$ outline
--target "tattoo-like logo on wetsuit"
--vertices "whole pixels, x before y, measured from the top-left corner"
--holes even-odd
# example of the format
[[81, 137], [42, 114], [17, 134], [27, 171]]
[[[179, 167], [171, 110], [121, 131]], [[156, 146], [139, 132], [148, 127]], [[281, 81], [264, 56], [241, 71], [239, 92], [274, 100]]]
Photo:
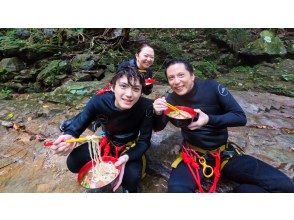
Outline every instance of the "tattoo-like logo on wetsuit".
[[224, 96], [228, 95], [228, 91], [223, 85], [219, 84], [218, 86], [218, 90], [220, 94], [220, 95]]

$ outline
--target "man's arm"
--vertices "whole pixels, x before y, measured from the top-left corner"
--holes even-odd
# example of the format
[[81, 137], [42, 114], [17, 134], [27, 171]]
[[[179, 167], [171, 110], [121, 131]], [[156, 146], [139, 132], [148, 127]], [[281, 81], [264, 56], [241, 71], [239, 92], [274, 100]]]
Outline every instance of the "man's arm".
[[99, 104], [100, 96], [94, 96], [87, 104], [86, 106], [81, 113], [77, 115], [70, 125], [64, 132], [64, 134], [67, 134], [72, 135], [72, 136], [77, 138], [78, 137], [83, 133], [90, 124], [91, 122], [95, 120], [95, 118], [97, 111], [97, 106], [99, 106]]
[[232, 95], [231, 94], [225, 87], [220, 84], [216, 83], [215, 87], [215, 91], [219, 101], [219, 103], [223, 111], [223, 114], [215, 115], [208, 115], [209, 119], [208, 121], [208, 125], [211, 125], [215, 127], [223, 128], [227, 127], [244, 126], [247, 122], [246, 116], [243, 110]]

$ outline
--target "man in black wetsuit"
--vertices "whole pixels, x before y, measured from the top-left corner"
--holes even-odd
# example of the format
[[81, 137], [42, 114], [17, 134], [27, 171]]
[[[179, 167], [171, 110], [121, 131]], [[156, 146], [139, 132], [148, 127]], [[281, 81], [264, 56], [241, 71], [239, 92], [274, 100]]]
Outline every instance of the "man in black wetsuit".
[[[198, 120], [191, 122], [188, 126], [181, 129], [183, 141], [180, 157], [172, 164], [172, 170], [168, 184], [168, 192], [204, 192], [201, 183], [205, 178], [212, 178], [213, 182], [208, 192], [215, 192], [218, 180], [221, 175], [240, 184], [234, 190], [234, 192], [294, 192], [294, 186], [293, 181], [277, 169], [251, 156], [245, 154], [235, 145], [228, 142], [228, 134], [227, 127], [242, 126], [246, 125], [246, 118], [245, 113], [230, 93], [225, 87], [214, 80], [205, 80], [195, 79], [192, 66], [187, 61], [181, 60], [173, 60], [167, 63], [165, 71], [166, 76], [173, 93], [169, 94], [167, 98], [160, 98], [155, 100], [153, 105], [156, 115], [156, 130], [162, 130], [170, 119], [162, 113], [166, 108], [166, 102], [175, 105], [191, 107], [198, 113]], [[201, 170], [206, 167], [204, 171]]]
[[[137, 192], [142, 173], [143, 165], [142, 157], [145, 152], [150, 146], [150, 140], [152, 132], [152, 120], [153, 114], [152, 101], [141, 96], [144, 79], [136, 69], [132, 68], [125, 68], [117, 72], [111, 81], [112, 85], [112, 90], [101, 95], [95, 95], [87, 104], [83, 110], [66, 129], [63, 135], [59, 136], [52, 147], [58, 155], [69, 155], [67, 159], [67, 166], [72, 173], [77, 173], [90, 159], [88, 144], [83, 144], [75, 148], [75, 145], [64, 142], [65, 139], [77, 138], [82, 134], [90, 123], [97, 119], [101, 122], [103, 130], [111, 147], [110, 154], [115, 154], [115, 147], [120, 146], [130, 146], [128, 150], [119, 155], [118, 160], [115, 164], [116, 166], [123, 165], [125, 168], [122, 183], [123, 188], [129, 192]], [[115, 191], [118, 187], [118, 184], [114, 189]]]

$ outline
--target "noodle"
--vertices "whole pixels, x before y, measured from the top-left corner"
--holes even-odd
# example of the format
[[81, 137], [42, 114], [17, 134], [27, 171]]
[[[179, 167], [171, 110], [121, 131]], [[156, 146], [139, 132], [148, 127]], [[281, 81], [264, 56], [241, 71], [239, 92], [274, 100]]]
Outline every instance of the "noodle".
[[182, 111], [178, 112], [179, 111], [173, 111], [169, 113], [168, 116], [172, 118], [179, 119], [183, 119], [192, 118], [191, 114], [187, 113], [189, 112]]
[[98, 188], [106, 185], [113, 181], [117, 176], [118, 174], [118, 170], [114, 165], [113, 163], [109, 162], [103, 162], [102, 160], [101, 153], [99, 148], [99, 144], [97, 138], [93, 138], [96, 136], [90, 138], [88, 142], [88, 147], [91, 160], [92, 164], [92, 168], [89, 171], [84, 177], [82, 183], [81, 181], [81, 185], [87, 188]]

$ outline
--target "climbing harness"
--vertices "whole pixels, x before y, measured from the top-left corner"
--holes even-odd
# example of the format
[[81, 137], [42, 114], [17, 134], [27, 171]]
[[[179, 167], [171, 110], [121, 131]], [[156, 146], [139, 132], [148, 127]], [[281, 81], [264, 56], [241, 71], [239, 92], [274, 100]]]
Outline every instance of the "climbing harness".
[[201, 184], [201, 180], [199, 172], [200, 166], [201, 164], [203, 174], [206, 178], [210, 178], [214, 175], [213, 183], [210, 188], [208, 192], [212, 193], [216, 191], [216, 187], [219, 179], [220, 177], [220, 150], [218, 150], [214, 153], [210, 153], [215, 159], [215, 167], [213, 168], [209, 165], [206, 164], [206, 159], [202, 156], [201, 156], [194, 150], [183, 145], [182, 146], [182, 150], [181, 155], [182, 159], [187, 165], [193, 177], [198, 188], [199, 192], [204, 192], [204, 190]]
[[[182, 161], [186, 163], [193, 177], [198, 188], [199, 192], [205, 192], [201, 184], [201, 179], [199, 171], [202, 166], [202, 173], [205, 178], [210, 178], [214, 176], [212, 185], [208, 191], [209, 193], [215, 192], [220, 176], [220, 172], [221, 170], [229, 160], [231, 158], [236, 155], [240, 155], [244, 154], [243, 149], [236, 144], [232, 142], [227, 142], [227, 143], [214, 150], [206, 150], [190, 144], [188, 143], [183, 144], [181, 153], [177, 159], [172, 163], [172, 168], [176, 168], [178, 164]], [[209, 156], [213, 156], [215, 163], [215, 167], [208, 165], [206, 159]]]

